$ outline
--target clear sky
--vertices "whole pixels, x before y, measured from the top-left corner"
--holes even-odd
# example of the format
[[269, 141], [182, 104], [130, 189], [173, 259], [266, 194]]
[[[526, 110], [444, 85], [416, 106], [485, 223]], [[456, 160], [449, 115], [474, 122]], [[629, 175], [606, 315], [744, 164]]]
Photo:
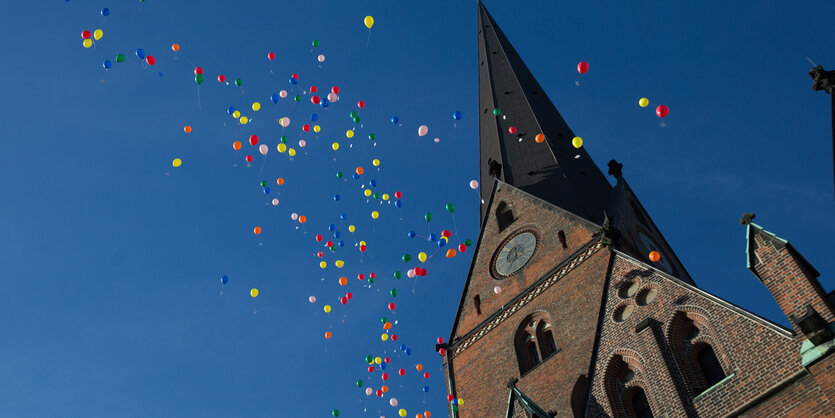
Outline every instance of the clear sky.
[[[446, 415], [442, 363], [433, 349], [436, 337], [448, 337], [473, 250], [449, 259], [425, 236], [448, 228], [453, 245], [478, 235], [478, 196], [467, 184], [478, 175], [476, 2], [472, 1], [371, 2], [132, 1], [5, 2], [0, 18], [6, 37], [0, 49], [2, 141], [0, 156], [0, 319], [0, 415], [83, 417], [270, 417], [327, 416], [337, 407], [344, 417], [423, 413]], [[829, 96], [811, 90], [808, 59], [834, 69], [833, 2], [647, 2], [486, 2], [487, 7], [599, 166], [614, 158], [624, 163], [624, 175], [699, 286], [782, 325], [788, 323], [763, 286], [745, 267], [744, 229], [737, 223], [743, 212], [756, 211], [758, 224], [790, 241], [821, 272], [824, 288], [832, 289], [835, 265], [830, 238], [835, 232]], [[302, 94], [313, 84], [326, 93], [333, 84], [341, 87], [340, 100], [323, 110], [304, 93], [301, 102], [269, 101], [272, 93]], [[368, 374], [365, 356], [390, 356], [387, 396], [365, 396], [365, 387], [381, 388], [380, 370]], [[362, 195], [373, 178], [380, 193], [403, 192], [402, 208]], [[426, 277], [406, 278], [420, 251], [429, 254]], [[81, 31], [101, 28], [105, 34], [90, 50], [82, 47]], [[399, 341], [381, 341], [383, 315], [393, 322]], [[293, 159], [275, 150], [281, 134], [298, 153]], [[246, 139], [254, 133], [270, 148], [265, 159]], [[652, 111], [656, 103], [670, 106], [665, 128]], [[253, 120], [243, 126], [225, 111], [231, 105]], [[139, 47], [157, 59], [153, 67], [143, 64], [133, 53]], [[105, 72], [101, 63], [121, 52], [128, 58]], [[346, 243], [331, 253], [314, 236]], [[205, 69], [205, 81], [198, 89], [192, 77], [195, 65]], [[313, 112], [322, 132], [301, 132]], [[220, 74], [244, 80], [241, 87], [217, 83]], [[355, 277], [373, 272], [378, 276], [373, 286]], [[377, 19], [370, 33], [362, 23], [367, 14]], [[329, 267], [321, 269], [315, 252], [323, 250]], [[589, 73], [577, 75], [578, 61], [590, 63]], [[349, 177], [357, 165], [366, 170], [359, 181]], [[350, 290], [354, 296], [344, 307], [337, 299]], [[636, 103], [647, 96], [654, 105], [642, 110]], [[368, 242], [365, 254], [354, 247], [355, 239]], [[276, 118], [287, 116], [292, 122], [283, 131]], [[291, 213], [306, 215], [307, 224], [292, 221]], [[414, 369], [419, 363], [431, 374], [426, 379]], [[272, 192], [265, 197], [259, 181], [267, 181]], [[455, 204], [454, 217], [443, 209], [447, 201]], [[426, 137], [416, 135], [422, 123], [430, 128]], [[298, 86], [287, 82], [292, 73], [300, 74]], [[261, 292], [254, 302], [248, 292], [255, 286]], [[220, 296], [222, 274], [231, 278]], [[464, 118], [456, 123], [451, 115], [459, 109]], [[360, 125], [348, 116], [357, 109]], [[388, 122], [396, 114], [403, 126]]]

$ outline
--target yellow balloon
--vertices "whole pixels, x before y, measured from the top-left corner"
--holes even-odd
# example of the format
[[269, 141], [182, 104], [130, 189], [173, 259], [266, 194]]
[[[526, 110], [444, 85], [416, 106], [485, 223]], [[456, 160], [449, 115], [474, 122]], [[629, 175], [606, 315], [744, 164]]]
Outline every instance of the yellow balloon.
[[177, 158], [173, 160], [172, 165], [173, 167], [177, 167], [181, 166], [182, 162], [181, 159]]
[[366, 197], [370, 197], [372, 195], [372, 191], [370, 189], [366, 189], [364, 190], [364, 194]]
[[379, 212], [377, 211], [372, 211], [371, 215], [373, 219], [378, 219], [379, 217]]
[[346, 137], [350, 139], [351, 138], [354, 136], [354, 132], [353, 130], [350, 130], [346, 131]]
[[639, 106], [642, 107], [646, 107], [649, 105], [649, 101], [648, 98], [644, 98], [646, 97], [639, 99]]
[[363, 240], [362, 240], [358, 243], [361, 245], [367, 245], [365, 241]]
[[401, 408], [399, 411], [399, 416], [401, 417], [405, 417], [407, 416], [407, 412], [406, 410]]
[[325, 305], [323, 308], [324, 312], [326, 313], [330, 313], [332, 309], [330, 305]]
[[374, 18], [371, 16], [366, 16], [364, 19], [364, 23], [367, 28], [371, 29], [374, 23]]
[[290, 157], [292, 157], [296, 155], [296, 153], [295, 149], [291, 148], [289, 148], [288, 153]]
[[380, 160], [378, 159], [374, 159], [372, 162], [373, 166], [375, 166], [375, 167], [380, 165]]
[[348, 229], [350, 230], [348, 231], [352, 233], [355, 232], [355, 226], [353, 225], [349, 225]]
[[319, 265], [321, 269], [325, 269], [327, 267], [327, 263], [325, 261], [321, 261], [319, 264]]
[[260, 103], [258, 102], [254, 102], [252, 105], [252, 110], [255, 111], [259, 111], [261, 107]]
[[387, 341], [389, 337], [388, 334], [383, 333], [381, 336], [381, 340], [383, 341]]
[[344, 266], [344, 261], [342, 260], [337, 260], [335, 263], [336, 267], [341, 268]]
[[103, 36], [103, 31], [100, 29], [96, 29], [93, 34], [93, 36], [96, 41], [101, 39]]
[[442, 236], [440, 239], [444, 240], [447, 244], [449, 241], [448, 237]]
[[83, 40], [83, 46], [86, 48], [90, 48], [92, 45], [92, 40], [88, 38]]
[[240, 123], [244, 125], [248, 123], [248, 118], [245, 116], [241, 116], [239, 120], [240, 120]]
[[574, 137], [572, 141], [572, 144], [574, 147], [579, 149], [583, 145], [583, 141], [581, 137]]
[[332, 145], [332, 149], [335, 151], [339, 149], [339, 145], [340, 146], [338, 142], [334, 142]]
[[418, 258], [421, 263], [425, 262], [427, 258], [427, 254], [425, 252], [421, 252], [418, 254]]
[[458, 402], [459, 406], [463, 405], [464, 401], [462, 398], [458, 398]]
[[385, 193], [382, 196], [383, 200], [388, 201], [389, 199], [389, 194]]
[[376, 357], [374, 360], [375, 363], [379, 365], [380, 363], [381, 365], [382, 359], [380, 357]]
[[256, 298], [258, 296], [259, 292], [260, 291], [256, 288], [252, 288], [250, 292], [251, 297]]
[[286, 144], [282, 143], [279, 143], [277, 147], [277, 149], [280, 153], [284, 153], [287, 149], [287, 148]]
[[314, 125], [313, 130], [317, 133], [321, 131], [321, 127], [318, 125]]
[[241, 115], [239, 111], [235, 110], [232, 115], [236, 119], [240, 117]]

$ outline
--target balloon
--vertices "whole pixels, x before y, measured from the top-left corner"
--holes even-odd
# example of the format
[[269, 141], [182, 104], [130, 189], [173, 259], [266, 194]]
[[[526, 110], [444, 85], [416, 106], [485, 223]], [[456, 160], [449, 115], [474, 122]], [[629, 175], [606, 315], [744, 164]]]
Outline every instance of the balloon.
[[660, 253], [657, 251], [651, 251], [649, 254], [649, 258], [652, 262], [656, 262], [660, 260]]
[[389, 402], [392, 407], [396, 407], [398, 404], [398, 402], [396, 398], [391, 398]]
[[284, 117], [282, 118], [281, 119], [281, 126], [286, 128], [287, 127], [290, 125], [290, 121], [291, 122], [289, 117]]
[[85, 48], [89, 48], [92, 47], [92, 40], [90, 39], [84, 39], [82, 44]]
[[204, 75], [202, 74], [197, 74], [199, 75], [195, 75], [195, 80], [196, 84], [201, 85], [204, 80]]
[[332, 333], [330, 331], [326, 331], [325, 336], [326, 339], [330, 339], [332, 337]]
[[545, 141], [545, 135], [542, 133], [540, 133], [535, 136], [535, 142], [537, 143], [541, 143]]
[[258, 136], [256, 135], [251, 135], [249, 138], [249, 143], [254, 146], [254, 145], [258, 144], [259, 140]]
[[265, 144], [261, 144], [259, 148], [259, 152], [263, 155], [267, 155], [268, 151], [268, 146]]
[[102, 65], [104, 69], [110, 69], [112, 66], [112, 62], [109, 60], [105, 60]]
[[186, 125], [184, 128], [184, 132], [187, 133], [191, 133], [192, 131], [192, 127], [190, 125]]
[[88, 39], [91, 37], [91, 33], [89, 30], [86, 30], [82, 31], [81, 35], [83, 39]]
[[372, 211], [371, 216], [374, 219], [378, 219], [379, 217], [379, 212], [377, 211]]
[[649, 99], [644, 97], [639, 99], [639, 106], [643, 108], [648, 106], [649, 104]]
[[446, 253], [446, 258], [453, 258], [456, 254], [457, 253], [455, 249], [448, 249]]
[[311, 97], [311, 103], [314, 104], [319, 104], [321, 99], [320, 98], [319, 96], [315, 95]]
[[338, 409], [334, 409], [332, 412], [332, 414], [334, 417], [338, 417], [340, 415], [340, 411]]
[[279, 204], [279, 200], [276, 198], [275, 197], [272, 201], [273, 206], [277, 206]]
[[267, 55], [268, 59], [270, 60], [274, 60], [275, 58], [275, 53], [273, 52], [269, 52]]
[[425, 125], [421, 125], [418, 130], [418, 135], [422, 137], [423, 136], [425, 136], [428, 132], [428, 127]]
[[247, 155], [245, 158], [245, 159], [247, 162], [251, 162], [253, 161], [253, 157], [251, 155]]
[[332, 145], [332, 149], [335, 151], [339, 149], [339, 145], [340, 146], [338, 142], [334, 142]]
[[341, 268], [344, 266], [344, 261], [342, 260], [337, 260], [335, 263], [336, 267]]
[[579, 74], [583, 74], [587, 72], [589, 68], [589, 64], [587, 62], [583, 61], [581, 61], [577, 66], [577, 70]]
[[355, 232], [355, 228], [356, 229], [354, 225], [349, 225], [348, 229], [351, 233]]
[[330, 313], [332, 309], [330, 305], [325, 305], [323, 308], [324, 312], [326, 313]]
[[232, 112], [232, 116], [237, 119], [238, 118], [241, 116], [239, 111], [235, 110]]
[[390, 291], [390, 293], [392, 297], [396, 297], [398, 292], [397, 291], [395, 288], [392, 288]]
[[321, 128], [319, 125], [314, 125], [313, 129], [316, 133], [320, 132]]
[[287, 147], [286, 144], [282, 143], [281, 143], [277, 145], [277, 150], [281, 153], [283, 153], [287, 151]]
[[177, 43], [173, 43], [171, 47], [172, 51], [176, 52], [180, 50], [180, 45]]
[[256, 288], [252, 288], [250, 292], [250, 294], [252, 298], [256, 298], [258, 296], [259, 292], [260, 291]]
[[479, 185], [479, 182], [476, 180], [471, 180], [469, 183], [469, 187], [474, 190], [478, 189]]
[[286, 90], [282, 90], [279, 92], [279, 96], [282, 98], [286, 98], [288, 94]]
[[421, 263], [425, 262], [427, 258], [427, 254], [425, 252], [421, 252], [418, 254], [418, 258]]
[[656, 109], [656, 115], [661, 118], [663, 118], [667, 116], [669, 112], [669, 108], [665, 105], [659, 105]]
[[403, 254], [401, 257], [404, 262], [407, 262], [411, 260], [411, 256], [408, 254]]
[[150, 55], [147, 55], [145, 61], [146, 59], [146, 63], [151, 66], [155, 65], [155, 61], [156, 62], [154, 57]]
[[323, 62], [325, 61], [325, 56], [321, 54], [317, 57], [318, 62], [322, 63]]
[[239, 120], [242, 125], [243, 123], [243, 125], [247, 124], [249, 120], [248, 117], [244, 116], [242, 116]]
[[94, 40], [98, 41], [99, 40], [103, 37], [103, 32], [101, 29], [97, 29], [93, 32], [93, 36]]
[[388, 304], [388, 309], [392, 311], [394, 311], [396, 307], [396, 305], [392, 302]]
[[583, 144], [583, 141], [581, 137], [574, 137], [572, 140], [572, 145], [576, 148], [581, 148]]
[[458, 251], [462, 253], [467, 251], [467, 247], [466, 245], [462, 243], [463, 244], [459, 244], [458, 249]]
[[450, 202], [445, 205], [446, 210], [451, 213], [454, 213], [454, 205]]
[[262, 228], [260, 226], [256, 226], [253, 231], [256, 235], [260, 234], [262, 232]]
[[254, 102], [252, 105], [252, 110], [255, 111], [259, 111], [261, 107], [260, 103], [258, 102]]
[[121, 53], [119, 53], [116, 58], [116, 62], [119, 63], [124, 62], [125, 60], [125, 55]]
[[369, 396], [373, 393], [373, 389], [369, 387], [368, 389], [367, 387], [365, 392], [367, 396]]
[[361, 175], [362, 175], [364, 171], [362, 167], [357, 167], [355, 170], [356, 174]]
[[401, 408], [398, 412], [399, 416], [402, 417], [406, 417], [407, 413], [407, 411], [406, 410]]
[[307, 219], [305, 215], [300, 215], [298, 219], [299, 222], [303, 224], [307, 222], [306, 221]]
[[181, 159], [177, 158], [173, 160], [172, 165], [174, 167], [180, 167], [182, 163]]
[[463, 117], [463, 115], [461, 111], [455, 111], [452, 116], [453, 116], [453, 119], [457, 120], [461, 120]]
[[374, 23], [374, 18], [371, 16], [366, 16], [364, 19], [364, 23], [367, 28], [370, 29], [371, 29]]
[[494, 108], [493, 110], [493, 114], [494, 116], [498, 116], [501, 115], [501, 110], [498, 108]]
[[502, 293], [502, 288], [499, 286], [495, 286], [493, 289], [494, 293], [498, 295]]
[[320, 41], [315, 39], [312, 42], [312, 46], [314, 47], [318, 47], [320, 45]]
[[197, 75], [203, 74], [204, 72], [202, 68], [203, 67], [195, 67], [195, 69], [193, 71], [194, 74]]
[[515, 126], [511, 126], [508, 128], [508, 132], [511, 134], [515, 134], [517, 132], [517, 128]]
[[141, 49], [137, 49], [135, 53], [136, 55], [139, 59], [144, 59], [146, 55], [144, 50], [140, 48]]
[[379, 159], [376, 159], [372, 160], [372, 165], [376, 167], [378, 167], [380, 165], [380, 161]]
[[[386, 333], [382, 334], [381, 335], [381, 340], [383, 341], [387, 341], [389, 337], [388, 334], [384, 334]], [[387, 376], [385, 373], [383, 374]], [[385, 378], [384, 380], [386, 380]]]

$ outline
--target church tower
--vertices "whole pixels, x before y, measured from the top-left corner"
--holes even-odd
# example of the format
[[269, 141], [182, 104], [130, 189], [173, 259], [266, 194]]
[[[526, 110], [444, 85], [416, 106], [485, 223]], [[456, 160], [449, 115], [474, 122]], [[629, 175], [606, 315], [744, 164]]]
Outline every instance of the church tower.
[[[762, 376], [736, 371], [742, 366], [756, 368], [756, 361], [771, 356], [787, 356], [800, 347], [801, 337], [698, 289], [623, 177], [622, 165], [613, 160], [607, 165], [614, 187], [583, 148], [575, 149], [571, 144], [574, 134], [482, 3], [478, 2], [479, 119], [481, 196], [481, 230], [448, 342], [437, 346], [444, 359], [448, 393], [467, 402], [465, 406], [450, 402], [451, 416], [460, 417], [631, 416], [712, 416], [709, 411], [725, 413], [753, 401], [753, 396], [714, 390], [729, 379], [749, 385], [762, 385]], [[756, 341], [730, 342], [727, 332], [738, 327], [758, 334]], [[756, 344], [769, 344], [774, 350], [758, 358], [744, 358], [757, 350]], [[800, 315], [803, 301], [791, 301], [792, 313]], [[781, 289], [782, 278], [766, 282], [770, 289]], [[659, 251], [661, 259], [653, 263], [647, 258], [650, 251]], [[815, 307], [821, 309], [829, 302], [819, 298]]]

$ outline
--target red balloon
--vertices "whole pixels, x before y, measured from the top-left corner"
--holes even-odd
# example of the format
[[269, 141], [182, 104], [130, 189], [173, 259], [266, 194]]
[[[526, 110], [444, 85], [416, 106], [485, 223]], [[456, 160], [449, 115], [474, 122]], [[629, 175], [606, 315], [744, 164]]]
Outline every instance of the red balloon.
[[404, 376], [405, 374], [405, 369], [402, 368], [398, 370], [398, 374], [401, 376]]
[[376, 392], [376, 394], [378, 397], [382, 397], [383, 395], [383, 394], [382, 390], [378, 389]]
[[437, 339], [437, 343], [439, 344], [443, 344], [444, 339], [442, 338], [444, 337], [438, 337]]
[[388, 309], [391, 309], [389, 310], [394, 311], [396, 306], [393, 302], [388, 304]]
[[310, 130], [310, 126], [308, 124], [304, 124], [302, 127], [302, 128], [304, 132], [308, 132]]
[[390, 337], [393, 341], [397, 341], [397, 337], [398, 338], [396, 334], [392, 334], [392, 336]]
[[315, 95], [311, 97], [311, 102], [314, 104], [318, 104], [320, 103], [320, 99], [319, 96]]
[[369, 277], [373, 279], [376, 278], [376, 274], [374, 272], [370, 272], [372, 273], [369, 273]]
[[423, 375], [424, 378], [428, 378], [430, 377], [430, 373], [429, 372], [425, 372]]
[[394, 194], [394, 196], [396, 199], [400, 199], [402, 197], [402, 193], [400, 191], [396, 191]]
[[340, 298], [340, 303], [344, 305], [347, 304], [348, 299], [344, 296]]
[[358, 280], [364, 280], [364, 275], [361, 273], [357, 275]]
[[88, 30], [84, 30], [81, 35], [83, 39], [89, 39], [91, 36], [91, 32]]
[[339, 92], [340, 90], [338, 86], [332, 86], [331, 91], [332, 92], [335, 94], [339, 94]]
[[662, 118], [666, 117], [669, 113], [669, 108], [665, 105], [659, 105], [656, 109], [656, 115], [661, 118]]
[[222, 74], [219, 74], [217, 78], [218, 82], [223, 83], [226, 81], [226, 77]]
[[320, 252], [317, 252], [317, 255], [320, 259], [321, 258], [325, 255], [324, 254], [322, 251], [318, 251]]
[[441, 235], [448, 238], [451, 237], [451, 232], [448, 230], [443, 230]]
[[245, 158], [247, 162], [251, 162], [253, 161], [253, 157], [251, 155], [247, 155]]
[[366, 250], [366, 245], [360, 245], [359, 249], [360, 249], [361, 252], [365, 252]]
[[365, 106], [365, 102], [361, 100], [359, 102], [358, 100], [357, 106], [360, 108], [364, 108]]
[[275, 53], [271, 52], [269, 52], [268, 55], [267, 54], [269, 60], [274, 60], [275, 58]]
[[448, 394], [447, 398], [449, 402], [450, 401], [451, 402], [454, 398], [455, 397], [451, 394]]
[[155, 63], [156, 62], [154, 57], [150, 55], [148, 55], [147, 54], [146, 59], [147, 64], [153, 66]]
[[311, 93], [313, 93], [317, 92], [318, 88], [315, 86], [311, 86], [309, 90], [310, 90]]
[[447, 351], [443, 348], [440, 348], [439, 350], [439, 354], [442, 356], [444, 356], [446, 352]]
[[467, 251], [467, 246], [464, 244], [459, 244], [458, 249], [458, 251], [462, 253]]
[[388, 373], [382, 373], [381, 377], [383, 381], [389, 380], [388, 379], [389, 376]]
[[200, 67], [196, 67], [194, 70], [194, 74], [196, 75], [203, 74], [203, 69]]
[[382, 360], [386, 363], [390, 363], [391, 359], [388, 357], [386, 357]]
[[350, 300], [351, 300], [353, 296], [351, 292], [347, 292], [346, 295], [347, 299]]
[[515, 126], [510, 126], [512, 127], [509, 127], [508, 131], [510, 134], [514, 134], [518, 131], [517, 130]]
[[578, 73], [583, 74], [587, 72], [589, 68], [589, 64], [587, 62], [583, 61], [582, 60], [579, 64], [578, 62], [577, 69]]
[[315, 238], [317, 242], [321, 242], [323, 239], [322, 235], [321, 234], [317, 234]]
[[291, 77], [297, 80], [299, 79], [299, 78], [298, 74], [295, 73], [291, 75]]
[[254, 145], [258, 144], [259, 140], [258, 136], [256, 135], [251, 135], [249, 138], [249, 143], [254, 146]]
[[325, 247], [331, 247], [333, 246], [333, 242], [329, 240], [330, 241], [327, 241], [325, 245], [327, 246]]
[[375, 369], [375, 368], [373, 365], [368, 367], [368, 371], [369, 373], [373, 373]]

